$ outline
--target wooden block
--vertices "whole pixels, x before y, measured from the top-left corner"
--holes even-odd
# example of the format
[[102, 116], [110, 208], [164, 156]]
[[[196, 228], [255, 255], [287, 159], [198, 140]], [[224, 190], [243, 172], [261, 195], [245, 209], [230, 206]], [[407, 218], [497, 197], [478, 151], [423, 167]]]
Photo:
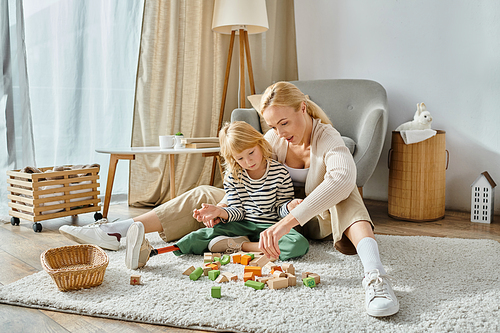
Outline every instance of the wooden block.
[[196, 267], [192, 266], [190, 267], [185, 271], [184, 271], [183, 275], [188, 275], [188, 276], [196, 269], [194, 268]]
[[212, 286], [211, 291], [211, 296], [214, 298], [221, 298], [221, 287], [219, 286]]
[[290, 264], [284, 263], [286, 264], [282, 264], [282, 268], [285, 273], [289, 273], [293, 275], [295, 275], [295, 269], [293, 265], [294, 264]]
[[244, 268], [244, 272], [253, 272], [255, 276], [262, 276], [261, 267], [257, 266], [247, 266]]
[[214, 258], [215, 257], [220, 257], [223, 255], [220, 253], [212, 253], [212, 257]]
[[241, 264], [246, 265], [248, 265], [252, 259], [252, 257], [246, 254], [241, 257]]
[[266, 257], [266, 256], [262, 256], [256, 260], [256, 265], [260, 267], [264, 267], [266, 264], [270, 262], [269, 258]]
[[277, 271], [283, 272], [282, 268], [279, 266], [274, 266], [271, 270], [271, 274], [275, 274], [273, 273]]
[[216, 282], [218, 283], [229, 282], [229, 278], [228, 280], [227, 276], [223, 275], [219, 275], [215, 281]]
[[272, 272], [273, 268], [277, 267], [277, 265], [272, 262], [268, 262], [264, 267], [265, 267], [271, 270]]
[[218, 270], [212, 270], [208, 272], [208, 276], [210, 280], [215, 281], [220, 274], [220, 271]]
[[296, 276], [290, 273], [286, 273], [286, 277], [288, 280], [288, 285], [291, 286], [296, 286]]
[[226, 272], [222, 274], [225, 275], [228, 279], [232, 281], [236, 281], [238, 280], [238, 276], [229, 272]]
[[139, 285], [141, 284], [140, 279], [141, 279], [141, 275], [131, 275], [130, 280], [130, 284], [133, 285]]
[[219, 268], [219, 266], [214, 263], [211, 263], [206, 266], [209, 267], [213, 270], [218, 270]]
[[220, 268], [222, 265], [220, 261], [214, 261], [213, 264], [217, 265], [217, 269], [221, 269]]
[[221, 258], [219, 257], [213, 257], [213, 261], [216, 262], [221, 262]]
[[302, 280], [304, 285], [311, 288], [314, 287], [316, 287], [315, 279], [312, 277], [306, 277], [306, 278]]
[[251, 253], [247, 253], [244, 255], [247, 255], [251, 257], [251, 261], [252, 260], [255, 258], [255, 254], [250, 252]]
[[277, 270], [271, 275], [276, 278], [281, 278], [286, 277], [286, 273]]
[[302, 279], [304, 279], [308, 277], [311, 272], [303, 272], [302, 275]]
[[260, 290], [264, 288], [265, 284], [265, 283], [260, 282], [256, 281], [248, 280], [245, 282], [245, 286], [247, 286], [253, 288], [257, 290]]
[[255, 280], [255, 276], [254, 272], [245, 272], [244, 275], [244, 280], [245, 282], [249, 280]]
[[314, 273], [311, 273], [307, 276], [309, 277], [313, 277], [315, 281], [316, 285], [320, 283], [320, 276], [318, 274]]
[[224, 265], [228, 264], [230, 261], [230, 256], [226, 254], [222, 256], [221, 260], [221, 264]]
[[241, 254], [234, 254], [230, 257], [232, 257], [232, 262], [237, 264], [241, 263]]
[[275, 278], [268, 280], [267, 283], [270, 289], [280, 289], [288, 287], [288, 279], [286, 278]]
[[257, 281], [264, 283], [267, 283], [267, 281], [274, 278], [273, 276], [266, 276], [264, 277], [257, 277], [256, 280]]
[[208, 276], [208, 272], [212, 270], [212, 268], [210, 267], [203, 267], [203, 274], [204, 276]]
[[198, 280], [203, 273], [203, 269], [201, 267], [197, 267], [189, 276], [190, 279], [194, 281]]
[[210, 253], [204, 253], [204, 263], [210, 263], [214, 260], [213, 259], [212, 253], [208, 252]]

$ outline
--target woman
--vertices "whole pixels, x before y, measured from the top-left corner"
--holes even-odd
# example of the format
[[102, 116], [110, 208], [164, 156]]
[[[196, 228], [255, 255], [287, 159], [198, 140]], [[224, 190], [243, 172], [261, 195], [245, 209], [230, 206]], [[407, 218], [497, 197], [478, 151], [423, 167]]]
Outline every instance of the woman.
[[[339, 133], [334, 129], [325, 113], [293, 84], [285, 82], [279, 82], [268, 87], [262, 97], [260, 113], [272, 130], [268, 131], [265, 136], [272, 146], [273, 158], [284, 164], [290, 172], [295, 187], [305, 195], [304, 200], [282, 220], [261, 233], [259, 246], [268, 257], [278, 257], [280, 252], [278, 244], [279, 240], [293, 228], [300, 225], [305, 235], [312, 238], [320, 239], [332, 234], [335, 248], [345, 254], [358, 254], [364, 267], [365, 275], [362, 283], [366, 293], [365, 307], [369, 315], [378, 317], [389, 316], [399, 312], [399, 305], [380, 260], [377, 243], [374, 236], [372, 222], [356, 186], [356, 169], [352, 156], [343, 142]], [[224, 196], [224, 190], [204, 185], [186, 193], [137, 218], [110, 224], [103, 224], [99, 227], [89, 227], [87, 232], [80, 232], [85, 238], [75, 236], [74, 230], [64, 232], [72, 239], [94, 243], [98, 239], [103, 242], [113, 237], [108, 235], [125, 235], [128, 226], [135, 221], [143, 222], [146, 234], [157, 230], [165, 241], [175, 240], [204, 225], [187, 215], [187, 211], [200, 206], [204, 203], [215, 204], [221, 201]]]

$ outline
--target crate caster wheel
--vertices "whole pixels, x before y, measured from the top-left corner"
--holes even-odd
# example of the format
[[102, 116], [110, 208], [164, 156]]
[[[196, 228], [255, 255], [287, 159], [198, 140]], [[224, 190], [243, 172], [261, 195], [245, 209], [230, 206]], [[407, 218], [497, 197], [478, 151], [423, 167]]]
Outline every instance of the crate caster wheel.
[[20, 224], [20, 219], [16, 217], [11, 217], [11, 225], [14, 225], [19, 226]]
[[32, 227], [35, 233], [36, 232], [41, 232], [42, 230], [42, 224], [37, 222], [36, 222], [34, 223], [33, 223]]
[[104, 217], [103, 216], [100, 212], [96, 212], [94, 215], [95, 222], [96, 221], [100, 220]]

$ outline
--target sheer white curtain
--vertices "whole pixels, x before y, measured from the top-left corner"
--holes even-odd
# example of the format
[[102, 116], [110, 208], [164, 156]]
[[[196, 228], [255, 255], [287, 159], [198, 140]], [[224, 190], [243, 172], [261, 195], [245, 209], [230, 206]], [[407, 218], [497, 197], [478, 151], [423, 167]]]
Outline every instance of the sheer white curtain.
[[[109, 156], [95, 153], [96, 148], [110, 146], [130, 146], [136, 75], [144, 2], [139, 0], [2, 0], [0, 6], [0, 31], [3, 72], [3, 82], [0, 86], [0, 205], [0, 215], [8, 215], [5, 170], [22, 168], [28, 164], [39, 167], [47, 167], [55, 165], [101, 163], [100, 190], [104, 195]], [[118, 165], [113, 194], [122, 194], [125, 201], [128, 190], [128, 164]], [[22, 75], [22, 63], [26, 64], [26, 76]], [[30, 132], [33, 144], [26, 144]], [[31, 131], [26, 122], [31, 117]]]

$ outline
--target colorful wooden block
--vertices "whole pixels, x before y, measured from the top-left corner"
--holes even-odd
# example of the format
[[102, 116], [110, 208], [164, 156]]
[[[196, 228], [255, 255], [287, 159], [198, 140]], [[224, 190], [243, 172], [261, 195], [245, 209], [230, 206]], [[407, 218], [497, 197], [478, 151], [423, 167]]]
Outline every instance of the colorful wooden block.
[[288, 279], [286, 278], [275, 278], [268, 280], [267, 283], [270, 289], [280, 289], [288, 287]]
[[307, 276], [309, 277], [313, 277], [315, 281], [315, 282], [317, 286], [320, 282], [320, 276], [318, 274], [314, 273], [311, 273]]
[[262, 256], [258, 258], [255, 263], [256, 263], [256, 265], [260, 267], [264, 267], [266, 264], [270, 262], [270, 259], [266, 256]]
[[306, 278], [302, 280], [304, 285], [311, 288], [314, 287], [316, 287], [315, 279], [312, 277], [306, 277]]
[[213, 270], [218, 270], [219, 268], [219, 266], [214, 263], [209, 263], [211, 264], [207, 264], [206, 267], [209, 267]]
[[246, 265], [248, 265], [252, 259], [252, 257], [246, 254], [242, 256], [241, 257], [241, 264]]
[[293, 265], [294, 264], [290, 264], [284, 263], [286, 264], [282, 264], [282, 268], [285, 273], [289, 273], [293, 275], [295, 275], [295, 269]]
[[257, 266], [247, 266], [244, 268], [244, 272], [253, 272], [255, 276], [262, 276], [261, 267]]
[[210, 280], [215, 281], [220, 274], [220, 271], [218, 270], [212, 270], [208, 272], [208, 276]]
[[221, 262], [221, 258], [219, 257], [214, 257], [213, 260], [215, 262]]
[[277, 271], [283, 272], [282, 268], [279, 266], [274, 266], [271, 270], [271, 274], [275, 274], [273, 273]]
[[188, 276], [196, 269], [194, 268], [196, 267], [193, 266], [189, 267], [185, 272], [184, 270], [183, 275], [188, 275]]
[[214, 298], [221, 298], [221, 287], [219, 286], [212, 286], [211, 291], [211, 296]]
[[130, 284], [133, 285], [139, 285], [141, 284], [140, 279], [141, 279], [141, 275], [131, 275], [130, 280]]
[[229, 282], [229, 278], [228, 280], [227, 276], [223, 275], [219, 275], [215, 281], [216, 282], [218, 283]]
[[252, 260], [255, 258], [255, 254], [253, 253], [248, 253], [244, 254], [247, 255], [251, 257], [251, 261]]
[[240, 264], [241, 262], [241, 254], [233, 254], [232, 257], [232, 262], [236, 264]]
[[255, 280], [255, 276], [254, 272], [245, 272], [244, 275], [244, 280], [245, 282], [249, 280]]
[[221, 259], [221, 264], [224, 265], [228, 264], [230, 261], [230, 256], [228, 255], [223, 255]]
[[228, 279], [232, 281], [236, 281], [238, 280], [238, 276], [234, 274], [227, 272], [223, 273], [223, 275], [225, 275]]
[[197, 267], [189, 276], [190, 279], [194, 281], [198, 280], [203, 273], [203, 269], [201, 267]]
[[296, 276], [290, 273], [286, 273], [286, 277], [288, 280], [288, 286], [296, 286]]
[[272, 272], [272, 276], [276, 278], [281, 278], [286, 277], [286, 273], [282, 272], [283, 271], [276, 270], [276, 272], [275, 270], [273, 274]]
[[245, 287], [246, 286], [253, 288], [257, 290], [260, 290], [264, 288], [265, 284], [261, 282], [249, 280], [248, 279], [245, 283]]

